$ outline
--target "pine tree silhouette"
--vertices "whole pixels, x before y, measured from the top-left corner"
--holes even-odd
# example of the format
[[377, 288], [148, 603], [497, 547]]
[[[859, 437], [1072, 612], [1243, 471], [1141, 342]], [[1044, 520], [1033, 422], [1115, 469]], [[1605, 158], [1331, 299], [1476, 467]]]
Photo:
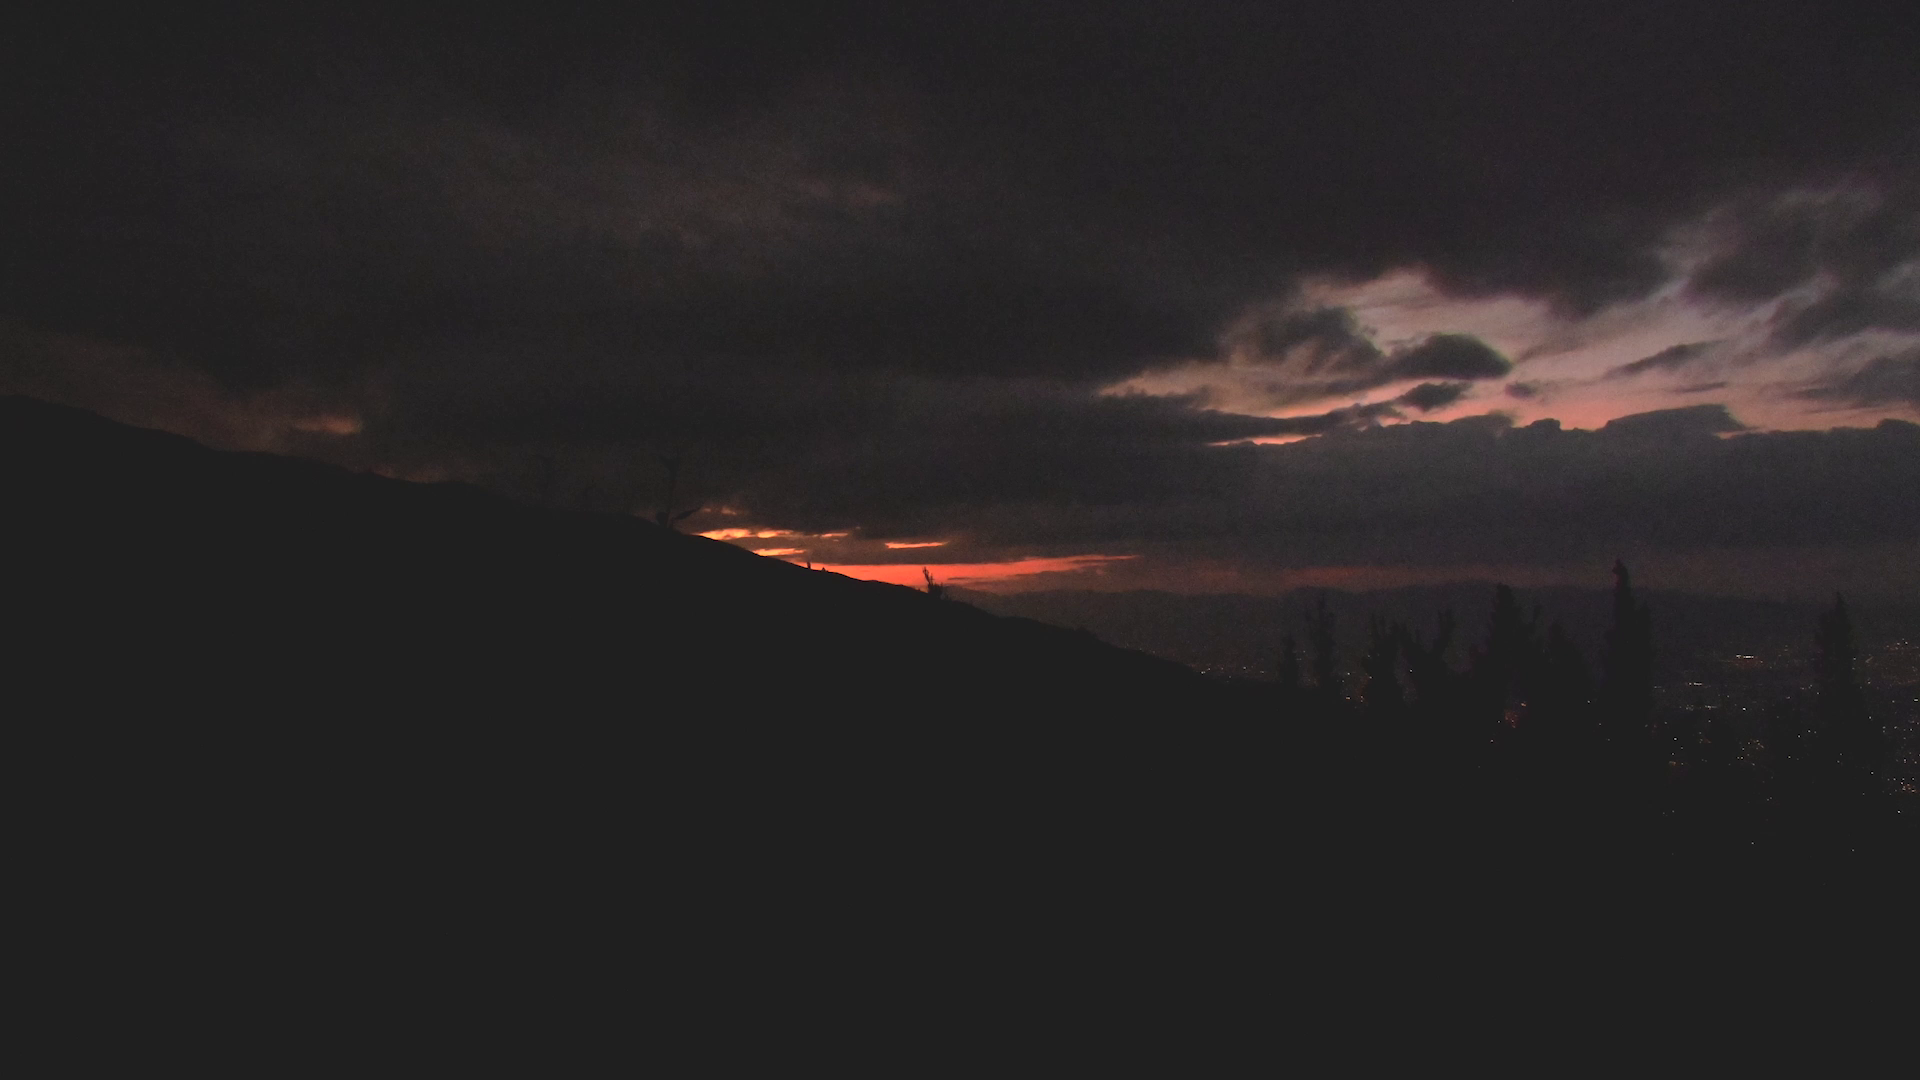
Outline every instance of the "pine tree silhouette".
[[1397, 625], [1389, 626], [1383, 618], [1376, 615], [1371, 618], [1369, 647], [1361, 662], [1364, 679], [1362, 698], [1367, 718], [1376, 722], [1391, 723], [1400, 719], [1405, 709], [1404, 689], [1399, 679], [1400, 653], [1405, 630]]
[[1283, 637], [1278, 658], [1278, 681], [1282, 692], [1290, 697], [1297, 694], [1302, 686], [1301, 654], [1295, 638], [1290, 634]]
[[1485, 719], [1493, 724], [1512, 723], [1534, 695], [1543, 659], [1537, 630], [1538, 612], [1530, 619], [1524, 616], [1511, 587], [1497, 585], [1486, 645], [1473, 653], [1472, 670], [1479, 707], [1486, 714]]
[[1608, 740], [1617, 744], [1633, 743], [1646, 737], [1653, 710], [1652, 685], [1653, 656], [1650, 609], [1634, 597], [1629, 570], [1622, 561], [1616, 561], [1613, 569], [1614, 583], [1611, 626], [1606, 632], [1602, 662], [1601, 707]]
[[1855, 676], [1857, 649], [1845, 599], [1836, 595], [1834, 606], [1820, 614], [1815, 639], [1814, 671], [1816, 678], [1823, 756], [1842, 772], [1842, 781], [1852, 793], [1867, 794], [1876, 788], [1888, 757], [1886, 740], [1869, 716], [1863, 692]]
[[1446, 655], [1451, 646], [1456, 626], [1452, 610], [1443, 610], [1438, 614], [1434, 639], [1428, 644], [1418, 632], [1405, 634], [1402, 643], [1402, 652], [1406, 659], [1409, 679], [1414, 694], [1416, 711], [1430, 721], [1438, 719], [1454, 706], [1456, 674], [1447, 662]]
[[1335, 637], [1335, 617], [1328, 607], [1324, 593], [1316, 599], [1314, 608], [1306, 614], [1306, 636], [1312, 655], [1311, 666], [1314, 693], [1325, 703], [1337, 702], [1341, 697], [1341, 693]]
[[1549, 628], [1543, 650], [1541, 674], [1531, 702], [1538, 744], [1545, 753], [1564, 760], [1584, 749], [1585, 735], [1591, 731], [1591, 704], [1594, 693], [1592, 677], [1578, 648], [1559, 623], [1555, 622]]

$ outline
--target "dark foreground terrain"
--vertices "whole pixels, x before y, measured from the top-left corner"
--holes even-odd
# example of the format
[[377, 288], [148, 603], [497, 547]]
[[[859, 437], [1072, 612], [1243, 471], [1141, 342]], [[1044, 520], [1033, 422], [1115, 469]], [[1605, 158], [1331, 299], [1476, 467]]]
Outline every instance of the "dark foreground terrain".
[[[987, 970], [1069, 950], [1075, 971], [1136, 968], [1153, 952], [1286, 950], [1294, 959], [1563, 915], [1574, 901], [1630, 919], [1646, 882], [1734, 880], [1780, 890], [1843, 874], [1890, 879], [1908, 866], [1912, 833], [1871, 796], [1813, 787], [1789, 807], [1734, 781], [1672, 797], [1663, 772], [1575, 731], [1483, 745], [1482, 730], [1408, 710], [1368, 715], [1311, 689], [1227, 683], [1069, 631], [904, 589], [804, 569], [634, 519], [527, 509], [460, 486], [407, 484], [284, 458], [213, 452], [181, 439], [18, 398], [0, 401], [0, 497], [8, 511], [6, 710], [26, 878], [123, 974], [149, 949], [237, 981], [354, 976], [369, 999], [400, 1000], [515, 971], [518, 990], [612, 985], [595, 1006], [618, 1011], [659, 994], [698, 1014], [712, 1002], [812, 994], [841, 977], [906, 988], [933, 971]], [[1002, 990], [1046, 997], [1025, 975]]]

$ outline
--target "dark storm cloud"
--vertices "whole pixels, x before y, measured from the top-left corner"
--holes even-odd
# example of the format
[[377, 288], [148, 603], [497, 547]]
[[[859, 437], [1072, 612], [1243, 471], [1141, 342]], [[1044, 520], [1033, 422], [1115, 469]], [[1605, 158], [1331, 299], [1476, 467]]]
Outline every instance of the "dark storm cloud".
[[[1904, 33], [1867, 12], [1781, 3], [1548, 13], [1483, 2], [1384, 7], [1365, 3], [1188, 11], [1146, 3], [994, 12], [944, 5], [659, 13], [544, 19], [272, 16], [220, 23], [179, 11], [145, 20], [25, 19], [12, 37], [7, 133], [28, 168], [7, 179], [10, 313], [39, 326], [105, 333], [206, 356], [228, 378], [272, 382], [290, 365], [319, 372], [362, 363], [381, 343], [462, 333], [575, 334], [626, 349], [942, 371], [1111, 376], [1157, 358], [1201, 352], [1230, 314], [1301, 269], [1361, 273], [1416, 263], [1462, 291], [1521, 290], [1579, 308], [1644, 291], [1664, 276], [1651, 252], [1670, 224], [1717, 199], [1716, 178], [1735, 164], [1827, 162], [1881, 138], [1920, 92]], [[1795, 249], [1791, 223], [1757, 226], [1754, 256], [1706, 277], [1710, 286], [1752, 290], [1766, 253]]]
[[1049, 551], [1172, 552], [1251, 565], [1560, 563], [1609, 559], [1620, 551], [1720, 549], [1730, 558], [1741, 551], [1828, 544], [1920, 543], [1920, 503], [1891, 496], [1920, 486], [1920, 426], [1889, 420], [1872, 430], [1714, 435], [1734, 422], [1717, 406], [1683, 418], [1659, 416], [1600, 431], [1563, 430], [1551, 420], [1516, 429], [1498, 415], [1445, 424], [1416, 423], [1359, 430], [1286, 445], [1198, 448], [1162, 463], [1163, 481], [1154, 495], [1119, 504], [1084, 502], [1069, 512], [1030, 516], [1015, 504], [981, 508], [971, 518], [975, 542], [1050, 545]]
[[1680, 369], [1698, 361], [1716, 342], [1696, 342], [1671, 346], [1642, 359], [1618, 366], [1607, 371], [1603, 377], [1608, 380], [1634, 377], [1652, 371], [1672, 371]]
[[1471, 384], [1460, 382], [1447, 383], [1423, 383], [1401, 395], [1396, 401], [1424, 412], [1455, 403], [1469, 391]]
[[1672, 442], [1747, 430], [1746, 426], [1735, 419], [1724, 404], [1703, 404], [1629, 415], [1608, 421], [1601, 430], [1608, 435]]
[[1692, 274], [1689, 287], [1704, 295], [1736, 300], [1756, 301], [1771, 299], [1812, 277], [1820, 268], [1820, 245], [1824, 235], [1851, 231], [1849, 219], [1860, 217], [1859, 200], [1836, 200], [1825, 205], [1805, 200], [1785, 202], [1748, 200], [1729, 209], [1723, 227], [1732, 233], [1730, 246]]
[[1401, 415], [1389, 402], [1281, 418], [1239, 415], [1201, 408], [1193, 400], [1142, 395], [1090, 395], [1077, 383], [1047, 379], [950, 378], [882, 372], [850, 373], [830, 382], [803, 371], [755, 370], [720, 384], [691, 373], [669, 380], [606, 372], [575, 383], [552, 376], [534, 380], [510, 365], [496, 384], [450, 394], [438, 380], [389, 387], [384, 405], [360, 438], [383, 460], [424, 467], [446, 444], [490, 447], [478, 473], [489, 485], [531, 498], [541, 482], [577, 492], [591, 485], [603, 496], [649, 488], [662, 453], [682, 457], [697, 500], [735, 506], [759, 522], [814, 531], [860, 529], [875, 537], [966, 529], [990, 508], [1013, 505], [1154, 503], [1209, 489], [1218, 481], [1191, 463], [1217, 444], [1358, 429]]
[[1393, 406], [1398, 402], [1378, 402], [1367, 404], [1360, 404], [1334, 409], [1322, 414], [1281, 418], [1276, 422], [1282, 425], [1274, 434], [1285, 435], [1320, 435], [1346, 430], [1363, 430], [1385, 419], [1399, 419], [1403, 415]]
[[1900, 403], [1920, 406], [1920, 349], [1903, 355], [1878, 357], [1863, 367], [1825, 385], [1804, 391], [1804, 396], [1813, 399], [1860, 406]]
[[1545, 560], [1602, 555], [1611, 547], [1726, 545], [1733, 548], [1794, 544], [1920, 539], [1920, 506], [1889, 506], [1889, 495], [1920, 481], [1920, 427], [1889, 421], [1876, 430], [1711, 436], [1738, 424], [1718, 406], [1682, 417], [1669, 414], [1621, 422], [1597, 432], [1563, 430], [1548, 422], [1513, 430], [1500, 425], [1402, 425], [1296, 445], [1264, 448], [1265, 467], [1258, 470], [1265, 511], [1287, 519], [1265, 535], [1269, 543], [1302, 559], [1467, 562], [1518, 556]]
[[[216, 126], [176, 154], [171, 221], [143, 222], [48, 253], [43, 271], [75, 263], [114, 304], [115, 330], [202, 357], [229, 379], [271, 381], [287, 372], [345, 374], [471, 343], [538, 342], [560, 356], [703, 357], [715, 361], [1086, 376], [1133, 369], [1144, 359], [1193, 344], [1167, 305], [1097, 259], [1078, 264], [973, 240], [927, 246], [921, 234], [955, 229], [911, 182], [891, 175], [892, 133], [866, 117], [847, 118], [862, 134], [835, 136], [831, 114], [847, 105], [802, 94], [744, 134], [699, 132], [646, 114], [564, 124], [556, 133], [471, 119], [445, 124], [399, 96], [380, 110], [337, 116], [289, 141], [281, 131]], [[63, 322], [77, 295], [46, 297], [54, 322]], [[855, 155], [837, 140], [879, 160], [867, 170], [840, 160]], [[28, 297], [62, 282], [42, 277], [22, 283]]]
[[[25, 229], [8, 267], [14, 301], [40, 325], [123, 337], [193, 355], [232, 383], [271, 383], [292, 373], [327, 379], [476, 343], [539, 342], [563, 357], [617, 354], [746, 363], [1091, 377], [1128, 372], [1151, 358], [1200, 347], [1215, 330], [1210, 312], [1155, 286], [1154, 271], [1111, 250], [1126, 237], [1069, 238], [998, 203], [926, 131], [936, 123], [911, 89], [893, 90], [838, 73], [799, 74], [773, 98], [701, 105], [653, 82], [544, 94], [500, 108], [461, 70], [396, 71], [378, 65], [340, 85], [303, 86], [266, 116], [246, 101], [191, 98], [149, 130], [130, 130], [117, 114], [37, 133], [51, 144], [47, 172], [16, 177]], [[60, 167], [91, 172], [77, 189]]]
[[1502, 378], [1512, 370], [1511, 363], [1488, 345], [1474, 337], [1457, 334], [1438, 334], [1419, 345], [1396, 354], [1386, 369], [1395, 378], [1436, 378], [1470, 380]]
[[[1266, 309], [1236, 325], [1222, 342], [1229, 366], [1219, 374], [1235, 387], [1250, 386], [1275, 407], [1358, 395], [1397, 382], [1418, 379], [1472, 381], [1503, 377], [1512, 371], [1512, 363], [1478, 338], [1459, 334], [1435, 334], [1416, 344], [1384, 353], [1366, 333], [1350, 310], [1336, 307], [1322, 307], [1303, 311]], [[1422, 390], [1418, 396], [1431, 398], [1438, 390]]]
[[1716, 224], [1720, 234], [1720, 251], [1692, 275], [1689, 286], [1698, 293], [1731, 299], [1760, 300], [1772, 298], [1823, 273], [1850, 284], [1866, 283], [1912, 256], [1920, 244], [1920, 189], [1898, 164], [1882, 174], [1784, 195], [1770, 192], [1747, 195], [1721, 210]]
[[1837, 339], [1871, 330], [1920, 331], [1920, 203], [1920, 184], [1915, 184], [1910, 160], [1875, 175], [1810, 191], [1750, 196], [1723, 209], [1716, 223], [1719, 251], [1690, 277], [1689, 287], [1696, 295], [1743, 303], [1786, 297], [1773, 321], [1773, 339], [1786, 348]]
[[1252, 354], [1262, 358], [1297, 358], [1299, 367], [1308, 374], [1357, 372], [1375, 368], [1384, 356], [1361, 328], [1351, 311], [1337, 307], [1322, 307], [1306, 311], [1285, 311], [1261, 314], [1240, 336], [1230, 337], [1227, 343], [1229, 349], [1241, 344], [1250, 345]]
[[1468, 335], [1439, 334], [1411, 347], [1383, 355], [1367, 341], [1366, 349], [1344, 346], [1337, 352], [1314, 352], [1307, 365], [1287, 364], [1260, 387], [1275, 406], [1345, 397], [1413, 379], [1448, 380], [1421, 384], [1395, 400], [1425, 411], [1456, 401], [1467, 392], [1472, 381], [1500, 378], [1512, 372], [1511, 362], [1483, 342]]
[[[1776, 325], [1774, 339], [1789, 346], [1842, 338], [1870, 330], [1920, 331], [1920, 289], [1911, 289], [1914, 295], [1890, 295], [1887, 291], [1870, 286], [1843, 286], [1828, 295], [1785, 314]], [[1920, 274], [1916, 274], [1913, 284], [1920, 287]]]
[[[1920, 427], [1889, 421], [1876, 429], [1807, 433], [1746, 433], [1722, 405], [1625, 417], [1601, 431], [1564, 430], [1550, 420], [1519, 428], [1499, 413], [1443, 424], [1370, 425], [1378, 406], [1280, 422], [1217, 416], [1149, 398], [1113, 398], [1086, 407], [1070, 394], [1002, 398], [981, 387], [974, 393], [930, 392], [922, 415], [878, 431], [883, 453], [861, 453], [851, 437], [794, 446], [779, 468], [753, 473], [734, 495], [749, 517], [813, 531], [853, 528], [870, 537], [951, 537], [947, 558], [1095, 552], [1217, 559], [1242, 565], [1563, 563], [1609, 559], [1622, 550], [1724, 548], [1731, 552], [1801, 545], [1920, 542], [1920, 506], [1888, 496], [1920, 484]], [[1324, 435], [1280, 446], [1234, 441], [1258, 431]]]
[[[1659, 446], [1732, 468], [1750, 439], [1702, 413], [1599, 433], [1502, 431], [1500, 419], [1374, 431], [1399, 409], [1389, 401], [1276, 420], [1204, 410], [1198, 400], [1099, 396], [1098, 387], [1244, 343], [1257, 363], [1279, 358], [1274, 400], [1310, 402], [1418, 380], [1398, 405], [1435, 409], [1513, 367], [1484, 341], [1453, 334], [1383, 351], [1350, 311], [1269, 309], [1308, 273], [1352, 280], [1413, 266], [1453, 293], [1519, 292], [1576, 312], [1647, 293], [1671, 273], [1657, 254], [1674, 227], [1733, 199], [1725, 245], [1694, 283], [1710, 299], [1766, 298], [1826, 274], [1838, 285], [1783, 315], [1780, 334], [1812, 339], [1851, 327], [1904, 325], [1914, 216], [1896, 140], [1920, 102], [1914, 25], [1828, 4], [1366, 4], [937, 6], [631, 9], [626, 14], [535, 18], [260, 13], [222, 22], [173, 9], [113, 20], [38, 12], [11, 23], [0, 52], [0, 138], [16, 165], [0, 173], [0, 312], [29, 344], [4, 359], [26, 385], [197, 425], [240, 444], [281, 445], [253, 429], [307, 431], [297, 448], [356, 464], [475, 477], [509, 490], [639, 491], [663, 452], [683, 453], [699, 495], [792, 527], [970, 531], [983, 544], [1149, 544], [1184, 537], [1249, 554], [1331, 552], [1313, 534], [1404, 558], [1480, 552], [1503, 539], [1470, 537], [1478, 513], [1508, 534], [1563, 535], [1564, 501], [1583, 491], [1632, 521], [1654, 521], [1691, 488], [1633, 503], [1633, 469], [1662, 469]], [[1835, 175], [1854, 178], [1864, 201], [1802, 211], [1775, 195]], [[1844, 444], [1871, 469], [1899, 431]], [[1271, 310], [1240, 340], [1232, 329], [1247, 310]], [[1246, 440], [1322, 435], [1289, 447]]]

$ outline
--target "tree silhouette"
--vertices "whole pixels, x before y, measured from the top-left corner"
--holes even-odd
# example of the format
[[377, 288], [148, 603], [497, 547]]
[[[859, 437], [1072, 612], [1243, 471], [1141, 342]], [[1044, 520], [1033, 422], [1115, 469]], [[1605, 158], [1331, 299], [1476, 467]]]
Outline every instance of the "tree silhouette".
[[1282, 691], [1289, 697], [1296, 695], [1302, 687], [1301, 655], [1296, 639], [1289, 633], [1282, 638], [1278, 661], [1278, 681]]
[[1653, 658], [1650, 609], [1635, 599], [1628, 568], [1618, 559], [1613, 568], [1612, 622], [1605, 635], [1600, 693], [1602, 718], [1607, 740], [1623, 748], [1644, 740], [1652, 717], [1653, 701], [1652, 692]]
[[1549, 628], [1543, 649], [1541, 672], [1531, 700], [1535, 742], [1544, 753], [1563, 760], [1583, 749], [1583, 733], [1591, 731], [1591, 704], [1594, 693], [1592, 677], [1578, 648], [1559, 623], [1555, 622]]
[[666, 529], [676, 529], [679, 523], [696, 513], [704, 507], [697, 505], [681, 510], [676, 510], [678, 484], [681, 460], [678, 456], [664, 456], [660, 459], [666, 471], [666, 496], [663, 506], [655, 515], [656, 523]]
[[1323, 593], [1317, 598], [1314, 607], [1305, 615], [1307, 640], [1311, 655], [1311, 667], [1314, 693], [1326, 702], [1336, 701], [1341, 697], [1335, 636], [1335, 617], [1328, 607], [1326, 597]]
[[1406, 660], [1408, 677], [1414, 694], [1416, 711], [1429, 721], [1440, 720], [1452, 711], [1456, 694], [1456, 674], [1445, 659], [1455, 633], [1455, 620], [1451, 609], [1441, 611], [1437, 618], [1434, 640], [1428, 644], [1418, 632], [1404, 634], [1402, 642], [1402, 652]]
[[1405, 693], [1399, 678], [1400, 656], [1405, 629], [1397, 625], [1390, 626], [1379, 615], [1371, 617], [1369, 629], [1369, 647], [1360, 662], [1364, 679], [1362, 698], [1366, 715], [1371, 721], [1391, 723], [1401, 718], [1405, 708]]
[[1837, 595], [1833, 607], [1820, 614], [1815, 637], [1814, 670], [1818, 695], [1818, 714], [1825, 757], [1840, 769], [1846, 786], [1865, 792], [1877, 786], [1878, 777], [1888, 760], [1886, 740], [1868, 715], [1865, 698], [1854, 672], [1857, 650], [1848, 609], [1843, 598]]
[[1497, 585], [1486, 644], [1472, 655], [1471, 668], [1477, 698], [1476, 705], [1485, 714], [1484, 719], [1495, 724], [1513, 720], [1535, 695], [1545, 653], [1537, 632], [1538, 611], [1530, 618], [1523, 616], [1512, 589], [1503, 584]]

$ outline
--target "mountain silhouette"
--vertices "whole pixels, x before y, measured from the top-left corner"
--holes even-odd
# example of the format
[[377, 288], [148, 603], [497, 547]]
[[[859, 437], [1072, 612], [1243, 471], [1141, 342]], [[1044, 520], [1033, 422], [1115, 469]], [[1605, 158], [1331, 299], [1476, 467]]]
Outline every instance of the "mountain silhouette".
[[411, 484], [275, 455], [217, 452], [176, 436], [123, 426], [77, 410], [15, 397], [0, 400], [0, 496], [9, 512], [7, 696], [54, 847], [105, 851], [164, 876], [223, 874], [251, 859], [334, 866], [333, 881], [397, 872], [421, 884], [458, 879], [481, 864], [540, 865], [549, 880], [578, 882], [611, 853], [643, 849], [681, 881], [712, 860], [814, 877], [944, 861], [1052, 858], [1060, 868], [1154, 838], [1171, 851], [1198, 821], [1245, 817], [1239, 800], [1273, 787], [1230, 742], [1260, 738], [1259, 702], [1172, 662], [1109, 646], [1087, 635], [896, 587], [810, 570], [634, 518], [529, 508], [459, 484]]
[[274, 455], [213, 452], [179, 437], [114, 424], [79, 411], [14, 397], [0, 401], [4, 494], [15, 522], [12, 541], [29, 571], [19, 617], [38, 627], [45, 677], [72, 664], [92, 674], [59, 671], [72, 701], [175, 701], [205, 715], [234, 710], [289, 716], [462, 708], [496, 715], [520, 707], [545, 715], [601, 713], [660, 727], [820, 709], [827, 717], [934, 716], [977, 710], [1058, 720], [1115, 706], [1139, 713], [1161, 700], [1206, 693], [1208, 685], [1190, 670], [1029, 620], [1000, 618], [912, 590], [812, 571], [633, 518], [529, 509], [460, 485], [406, 483]]
[[[4, 662], [0, 669], [21, 828], [11, 867], [30, 908], [20, 926], [76, 926], [68, 968], [152, 975], [146, 1000], [162, 1001], [182, 972], [215, 973], [235, 986], [294, 987], [387, 1016], [511, 1005], [511, 1014], [626, 1015], [643, 983], [657, 1025], [900, 1010], [894, 986], [990, 986], [1013, 1007], [1051, 1016], [1050, 984], [1004, 977], [1050, 964], [1096, 983], [1200, 952], [1283, 955], [1298, 971], [1348, 972], [1356, 954], [1403, 958], [1450, 936], [1526, 941], [1526, 921], [1564, 918], [1561, 906], [1507, 901], [1561, 895], [1606, 912], [1637, 882], [1672, 888], [1650, 816], [1615, 798], [1579, 803], [1581, 772], [1488, 778], [1499, 762], [1352, 712], [1333, 689], [1213, 682], [1178, 664], [1103, 644], [1088, 633], [989, 614], [958, 600], [798, 567], [634, 518], [527, 508], [462, 485], [406, 483], [272, 455], [227, 453], [36, 400], [0, 398], [0, 499], [8, 511]], [[836, 998], [828, 975], [863, 988]]]

